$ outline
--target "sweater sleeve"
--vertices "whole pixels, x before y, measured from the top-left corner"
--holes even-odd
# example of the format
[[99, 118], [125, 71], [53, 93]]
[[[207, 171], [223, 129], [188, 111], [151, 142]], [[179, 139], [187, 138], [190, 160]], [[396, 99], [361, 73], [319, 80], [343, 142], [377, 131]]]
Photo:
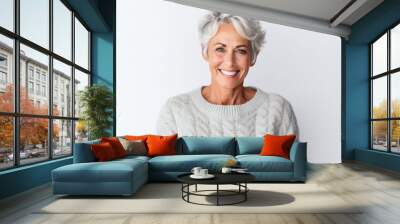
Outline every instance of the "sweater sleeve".
[[281, 126], [279, 131], [280, 135], [285, 135], [292, 134], [296, 135], [296, 139], [298, 142], [300, 135], [299, 137], [299, 132], [297, 122], [297, 120], [293, 110], [292, 107], [289, 102], [285, 101], [285, 102], [283, 105], [283, 110]]
[[157, 134], [162, 135], [171, 135], [177, 133], [177, 129], [176, 122], [174, 117], [173, 110], [172, 111], [173, 105], [171, 99], [169, 99], [163, 106], [161, 109], [157, 122], [156, 129]]

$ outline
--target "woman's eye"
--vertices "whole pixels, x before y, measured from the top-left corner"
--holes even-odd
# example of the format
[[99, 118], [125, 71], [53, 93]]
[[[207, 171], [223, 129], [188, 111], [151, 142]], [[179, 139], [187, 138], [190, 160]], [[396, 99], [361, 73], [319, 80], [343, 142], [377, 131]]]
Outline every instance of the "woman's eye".
[[242, 55], [247, 54], [247, 50], [241, 49], [236, 50], [241, 54], [244, 54]]
[[216, 51], [219, 52], [224, 52], [224, 48], [219, 47], [221, 48], [216, 48]]

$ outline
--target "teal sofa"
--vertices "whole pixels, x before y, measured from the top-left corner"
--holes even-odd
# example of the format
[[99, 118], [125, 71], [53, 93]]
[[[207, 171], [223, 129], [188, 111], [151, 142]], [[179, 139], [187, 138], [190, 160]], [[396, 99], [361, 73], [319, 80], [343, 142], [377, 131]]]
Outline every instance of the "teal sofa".
[[176, 177], [181, 174], [190, 172], [193, 167], [199, 166], [208, 169], [212, 172], [218, 172], [230, 160], [236, 160], [240, 167], [245, 168], [260, 182], [305, 182], [307, 166], [307, 144], [302, 142], [295, 142], [292, 146], [289, 159], [273, 156], [258, 156], [263, 145], [263, 137], [180, 137], [176, 143], [177, 155], [152, 157], [142, 156], [128, 156], [121, 159], [104, 162], [97, 162], [89, 146], [100, 141], [93, 141], [75, 144], [75, 148], [73, 157], [74, 163], [52, 170], [52, 185], [54, 194], [81, 195], [132, 195], [143, 185], [148, 182], [176, 181]]

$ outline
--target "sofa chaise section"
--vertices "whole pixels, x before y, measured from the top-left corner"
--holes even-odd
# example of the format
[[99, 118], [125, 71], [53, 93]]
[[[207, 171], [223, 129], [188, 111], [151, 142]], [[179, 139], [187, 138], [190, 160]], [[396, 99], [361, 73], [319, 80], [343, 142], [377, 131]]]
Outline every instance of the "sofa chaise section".
[[148, 157], [144, 156], [129, 156], [116, 160], [104, 162], [96, 162], [89, 145], [96, 143], [96, 141], [92, 141], [93, 142], [79, 143], [75, 144], [74, 159], [74, 163], [66, 166], [60, 167], [52, 171], [52, 177], [53, 193], [56, 194], [81, 195], [130, 195], [134, 193], [143, 185], [148, 181]]

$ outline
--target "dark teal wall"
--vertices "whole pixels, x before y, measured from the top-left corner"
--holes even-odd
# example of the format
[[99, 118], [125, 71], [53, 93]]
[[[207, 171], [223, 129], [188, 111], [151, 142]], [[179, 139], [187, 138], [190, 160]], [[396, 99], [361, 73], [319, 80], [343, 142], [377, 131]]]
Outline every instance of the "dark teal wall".
[[72, 157], [64, 158], [64, 159], [49, 161], [43, 163], [22, 167], [16, 169], [4, 171], [0, 172], [0, 199], [11, 196], [13, 195], [47, 183], [51, 180], [51, 171], [56, 168], [62, 166], [72, 163]]
[[92, 73], [92, 82], [104, 84], [112, 90], [114, 97], [113, 96], [114, 102], [113, 115], [111, 119], [113, 120], [113, 125], [109, 129], [110, 134], [115, 135], [116, 117], [116, 99], [115, 95], [116, 91], [115, 86], [116, 74], [115, 76], [116, 67], [115, 69], [116, 57], [116, 46], [116, 2], [108, 0], [97, 0], [97, 6], [103, 17], [105, 22], [109, 26], [108, 32], [97, 31], [93, 31], [91, 39], [92, 47], [92, 63], [91, 67]]
[[[92, 75], [93, 73], [92, 80], [93, 83], [98, 83], [103, 84], [109, 87], [115, 95], [114, 74], [114, 53], [113, 55], [114, 49], [114, 35], [111, 31], [110, 33], [92, 33]], [[114, 124], [109, 130], [110, 134], [114, 135], [115, 131]], [[115, 120], [115, 106], [114, 109], [114, 115], [111, 119]]]
[[342, 156], [345, 160], [354, 160], [354, 149], [358, 147], [364, 148], [368, 147], [369, 137], [369, 101], [368, 62], [369, 64], [368, 55], [368, 45], [345, 44], [345, 56], [344, 63], [346, 66], [345, 72], [346, 76], [344, 85], [346, 90], [345, 94], [346, 98], [345, 107], [345, 140]]
[[[91, 61], [91, 70], [93, 74], [92, 79], [93, 83], [102, 83], [107, 85], [115, 94], [115, 16], [115, 0], [89, 0], [85, 1], [79, 0], [66, 0], [84, 21], [87, 26], [91, 29], [92, 33], [91, 44], [92, 42]], [[51, 180], [51, 171], [56, 168], [62, 166], [72, 163], [72, 157], [50, 161], [42, 163], [31, 165], [10, 170], [0, 172], [0, 199], [16, 194], [47, 183]], [[113, 118], [114, 126], [109, 128], [111, 132], [115, 132], [115, 108]]]
[[[369, 95], [369, 49], [368, 44], [390, 27], [400, 21], [400, 0], [386, 0], [372, 11], [361, 19], [351, 27], [352, 31], [351, 35], [348, 41], [343, 40], [345, 52], [344, 58], [342, 58], [344, 69], [344, 76], [343, 85], [345, 97], [345, 106], [341, 109], [344, 116], [344, 135], [342, 153], [343, 160], [350, 160], [354, 159], [373, 164], [383, 166], [389, 169], [393, 169], [393, 165], [384, 165], [387, 164], [395, 164], [390, 162], [385, 163], [387, 156], [377, 155], [377, 152], [369, 150], [369, 131], [370, 127], [369, 122], [369, 105], [370, 100]], [[355, 153], [355, 149], [361, 149], [365, 151]], [[383, 160], [375, 164], [376, 160]]]

